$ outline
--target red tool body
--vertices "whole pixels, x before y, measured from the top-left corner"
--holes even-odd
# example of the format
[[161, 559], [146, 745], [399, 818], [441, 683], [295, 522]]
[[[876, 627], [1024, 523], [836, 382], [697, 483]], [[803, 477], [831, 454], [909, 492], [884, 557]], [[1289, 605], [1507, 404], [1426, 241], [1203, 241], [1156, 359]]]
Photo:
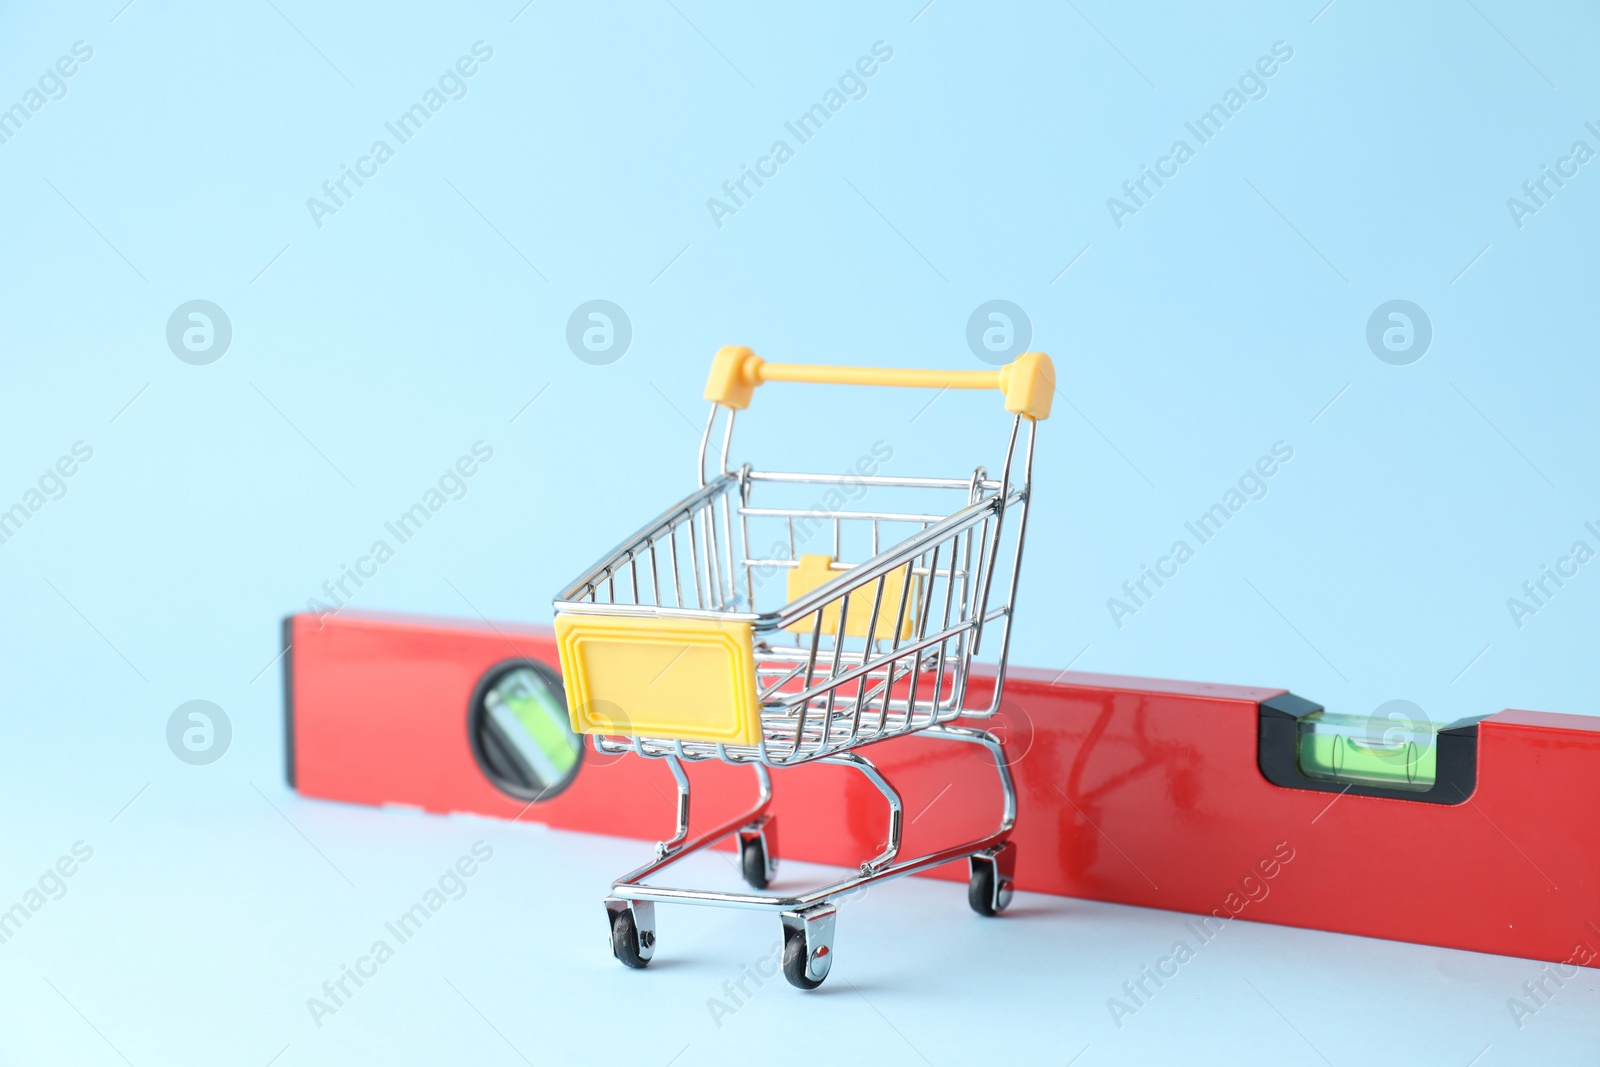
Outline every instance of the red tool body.
[[[1467, 785], [1444, 803], [1272, 783], [1263, 770], [1262, 745], [1297, 699], [1280, 690], [1013, 668], [1007, 673], [1004, 710], [990, 725], [1005, 741], [1018, 794], [1017, 889], [1561, 962], [1592, 963], [1600, 953], [1600, 718], [1509, 709], [1487, 717], [1455, 741]], [[438, 813], [465, 812], [648, 840], [661, 838], [673, 781], [661, 761], [599, 756], [589, 749], [570, 787], [536, 803], [514, 798], [490, 783], [469, 743], [468, 708], [483, 677], [509, 661], [532, 660], [558, 670], [554, 637], [547, 627], [391, 616], [294, 616], [285, 621], [289, 782], [305, 796], [372, 805], [407, 805]], [[808, 764], [773, 775], [779, 846], [783, 858], [853, 867], [880, 850], [887, 824], [884, 801], [866, 781], [842, 768]], [[934, 850], [992, 824], [1000, 799], [979, 753], [908, 737], [863, 750], [901, 786], [907, 821], [907, 848]], [[713, 762], [693, 766], [696, 825], [722, 819], [749, 805], [755, 782], [745, 769]], [[965, 863], [934, 869], [932, 876], [966, 881]], [[980, 677], [973, 682], [978, 700], [993, 681]]]

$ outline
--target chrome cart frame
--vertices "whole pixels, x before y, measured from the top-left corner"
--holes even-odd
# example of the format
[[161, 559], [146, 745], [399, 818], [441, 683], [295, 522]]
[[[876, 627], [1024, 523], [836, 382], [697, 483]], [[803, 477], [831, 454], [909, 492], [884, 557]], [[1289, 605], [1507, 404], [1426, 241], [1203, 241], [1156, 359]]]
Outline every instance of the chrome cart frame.
[[[700, 443], [698, 488], [629, 538], [557, 596], [557, 613], [657, 619], [712, 619], [749, 626], [760, 730], [750, 744], [642, 735], [623, 727], [593, 734], [597, 752], [665, 760], [677, 784], [676, 827], [649, 862], [616, 880], [606, 902], [614, 954], [626, 965], [643, 968], [655, 954], [655, 903], [683, 903], [777, 911], [784, 930], [783, 971], [791, 984], [808, 989], [819, 985], [831, 969], [837, 900], [868, 885], [969, 858], [969, 903], [979, 914], [997, 915], [1011, 900], [1016, 851], [1007, 839], [1017, 817], [1017, 798], [1001, 743], [991, 732], [951, 721], [991, 717], [1000, 707], [1028, 511], [1037, 419], [1048, 415], [1048, 399], [1013, 417], [1000, 476], [992, 479], [981, 466], [962, 479], [776, 472], [729, 466], [735, 404], [713, 403]], [[781, 895], [667, 887], [646, 881], [681, 859], [737, 835], [744, 880], [764, 890], [775, 874], [777, 846], [770, 769], [816, 763], [855, 768], [884, 796], [889, 814], [885, 848], [850, 876], [804, 892]], [[988, 835], [902, 860], [903, 808], [900, 795], [860, 748], [908, 734], [981, 746], [993, 760], [1002, 800], [1000, 821]], [[690, 838], [690, 782], [684, 764], [703, 760], [752, 765], [757, 779], [757, 802], [739, 817]], [[971, 664], [987, 633], [998, 665], [988, 702], [967, 706]], [[933, 374], [944, 388], [1000, 387], [1012, 398], [1003, 372], [859, 372], [875, 376]], [[781, 492], [823, 492], [830, 494], [808, 507], [766, 498]], [[751, 356], [764, 380], [782, 380], [783, 371], [846, 371], [765, 364]], [[851, 497], [908, 499], [917, 505], [850, 508]], [[723, 415], [718, 472], [705, 472]], [[858, 380], [873, 384], [937, 384], [929, 380]], [[1054, 379], [1047, 357], [1029, 373]], [[820, 537], [827, 553], [801, 551]], [[787, 590], [770, 588], [779, 575]]]

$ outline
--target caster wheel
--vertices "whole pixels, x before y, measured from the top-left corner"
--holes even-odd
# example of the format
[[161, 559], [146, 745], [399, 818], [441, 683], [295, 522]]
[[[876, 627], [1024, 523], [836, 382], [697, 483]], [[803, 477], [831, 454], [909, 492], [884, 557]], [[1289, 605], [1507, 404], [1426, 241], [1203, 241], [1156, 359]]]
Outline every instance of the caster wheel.
[[[799, 989], [810, 990], [820, 986], [825, 977], [813, 979], [809, 973], [811, 961], [806, 948], [806, 939], [803, 932], [786, 932], [782, 961], [782, 969], [785, 977], [789, 983]], [[817, 950], [825, 955], [831, 951], [825, 946]]]
[[622, 911], [613, 918], [611, 935], [613, 952], [616, 958], [630, 968], [638, 969], [647, 966], [649, 960], [640, 954], [638, 932], [632, 913], [628, 911]]
[[1015, 854], [1010, 844], [1006, 843], [989, 853], [980, 853], [971, 857], [968, 896], [969, 905], [976, 914], [990, 917], [998, 915], [1010, 904], [1013, 894], [1012, 882]]
[[995, 871], [992, 864], [982, 864], [974, 867], [969, 878], [968, 901], [973, 911], [983, 916], [994, 916], [998, 913], [994, 906], [994, 885]]
[[627, 902], [607, 900], [607, 907], [610, 923], [611, 945], [614, 956], [627, 967], [638, 969], [646, 967], [653, 956], [655, 937], [653, 926], [653, 914], [647, 913], [645, 917], [645, 928], [640, 927], [638, 909], [647, 908], [653, 912], [653, 907], [645, 903], [638, 903], [630, 907]]
[[820, 986], [830, 972], [832, 961], [832, 945], [837, 913], [836, 907], [830, 903], [824, 902], [796, 911], [782, 913], [783, 935], [782, 970], [787, 981], [798, 989], [811, 990]]
[[751, 887], [758, 890], [767, 888], [769, 884], [767, 855], [763, 840], [758, 836], [747, 840], [742, 840], [740, 844], [741, 867], [744, 879]]
[[739, 830], [737, 835], [739, 847], [741, 872], [745, 881], [753, 888], [759, 890], [767, 888], [775, 876], [777, 863], [776, 821], [771, 815], [764, 815]]

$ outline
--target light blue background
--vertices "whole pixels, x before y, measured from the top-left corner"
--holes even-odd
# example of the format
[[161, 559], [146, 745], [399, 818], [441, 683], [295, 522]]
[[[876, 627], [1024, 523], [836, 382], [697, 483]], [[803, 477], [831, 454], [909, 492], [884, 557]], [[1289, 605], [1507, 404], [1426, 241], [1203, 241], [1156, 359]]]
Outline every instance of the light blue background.
[[[263, 1063], [329, 1063], [352, 1057], [509, 1063], [553, 1043], [560, 1057], [687, 1063], [804, 1059], [851, 1047], [887, 1062], [967, 1062], [980, 1053], [1077, 1062], [1356, 1062], [1381, 1047], [1420, 1063], [1523, 1063], [1600, 1045], [1600, 980], [1588, 971], [1519, 1031], [1505, 1007], [1534, 964], [1241, 924], [1120, 1031], [1103, 1002], [1170, 942], [1175, 916], [1038, 898], [1014, 922], [976, 926], [948, 885], [901, 885], [869, 897], [846, 922], [830, 996], [799, 1000], [777, 987], [719, 1031], [703, 1006], [771, 932], [749, 916], [678, 909], [662, 919], [671, 965], [627, 975], [604, 954], [596, 888], [632, 861], [637, 844], [305, 803], [282, 785], [278, 629], [480, 439], [495, 456], [354, 598], [360, 608], [544, 621], [554, 589], [690, 483], [705, 368], [718, 345], [744, 342], [771, 359], [974, 368], [965, 322], [983, 300], [1014, 300], [1058, 365], [1063, 399], [1044, 428], [1015, 656], [1028, 665], [1287, 687], [1343, 711], [1409, 698], [1439, 721], [1513, 707], [1596, 714], [1593, 650], [1600, 564], [1589, 565], [1519, 629], [1505, 603], [1599, 521], [1593, 312], [1600, 162], [1591, 162], [1519, 230], [1505, 203], [1599, 124], [1593, 7], [1472, 2], [1231, 5], [1227, 14], [1143, 5], [841, 5], [784, 12], [687, 0], [601, 5], [548, 0], [346, 11], [292, 0], [215, 5], [112, 1], [0, 15], [0, 107], [14, 103], [78, 39], [95, 55], [0, 151], [4, 222], [0, 508], [82, 439], [95, 455], [0, 551], [5, 735], [0, 900], [10, 902], [79, 838], [96, 856], [0, 953], [0, 1056], [14, 1062]], [[841, 471], [882, 438], [894, 447], [893, 472], [956, 474], [989, 457], [1003, 424], [991, 399], [849, 390], [768, 387], [741, 426], [739, 453], [769, 464]], [[321, 1031], [303, 1001], [478, 836], [498, 850], [479, 887]], [[1295, 457], [1149, 604], [1118, 628], [1105, 605], [1279, 440]], [[717, 228], [705, 203], [881, 39], [895, 56], [744, 208]], [[480, 39], [495, 57], [320, 230], [305, 204]], [[1105, 206], [1279, 40], [1294, 58], [1120, 230]], [[166, 750], [166, 717], [195, 697], [226, 708], [235, 738], [221, 763], [193, 769]], [[595, 297], [626, 308], [635, 338], [620, 362], [589, 366], [565, 345], [568, 314]], [[172, 309], [197, 297], [225, 308], [235, 336], [219, 363], [180, 363], [164, 342]], [[1368, 315], [1396, 297], [1424, 307], [1435, 337], [1419, 363], [1392, 367], [1366, 347]]]

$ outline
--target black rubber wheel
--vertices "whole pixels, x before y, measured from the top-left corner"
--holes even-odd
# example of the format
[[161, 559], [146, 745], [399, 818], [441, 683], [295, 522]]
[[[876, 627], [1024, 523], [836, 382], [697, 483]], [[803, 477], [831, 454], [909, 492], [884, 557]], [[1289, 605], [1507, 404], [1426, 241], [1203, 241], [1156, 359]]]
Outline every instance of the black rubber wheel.
[[994, 895], [994, 881], [996, 874], [995, 865], [988, 863], [975, 864], [969, 880], [968, 901], [973, 911], [984, 916], [992, 917], [999, 914], [993, 905]]
[[745, 881], [753, 888], [760, 890], [768, 887], [765, 846], [760, 838], [741, 842], [740, 848], [742, 872]]
[[815, 989], [822, 984], [822, 980], [811, 979], [806, 973], [807, 965], [806, 940], [803, 932], [786, 930], [782, 964], [782, 969], [785, 977], [791, 985], [803, 990]]
[[638, 949], [638, 932], [632, 911], [624, 910], [613, 915], [611, 925], [611, 937], [613, 952], [616, 958], [630, 968], [639, 969], [646, 967], [649, 961], [641, 956]]

